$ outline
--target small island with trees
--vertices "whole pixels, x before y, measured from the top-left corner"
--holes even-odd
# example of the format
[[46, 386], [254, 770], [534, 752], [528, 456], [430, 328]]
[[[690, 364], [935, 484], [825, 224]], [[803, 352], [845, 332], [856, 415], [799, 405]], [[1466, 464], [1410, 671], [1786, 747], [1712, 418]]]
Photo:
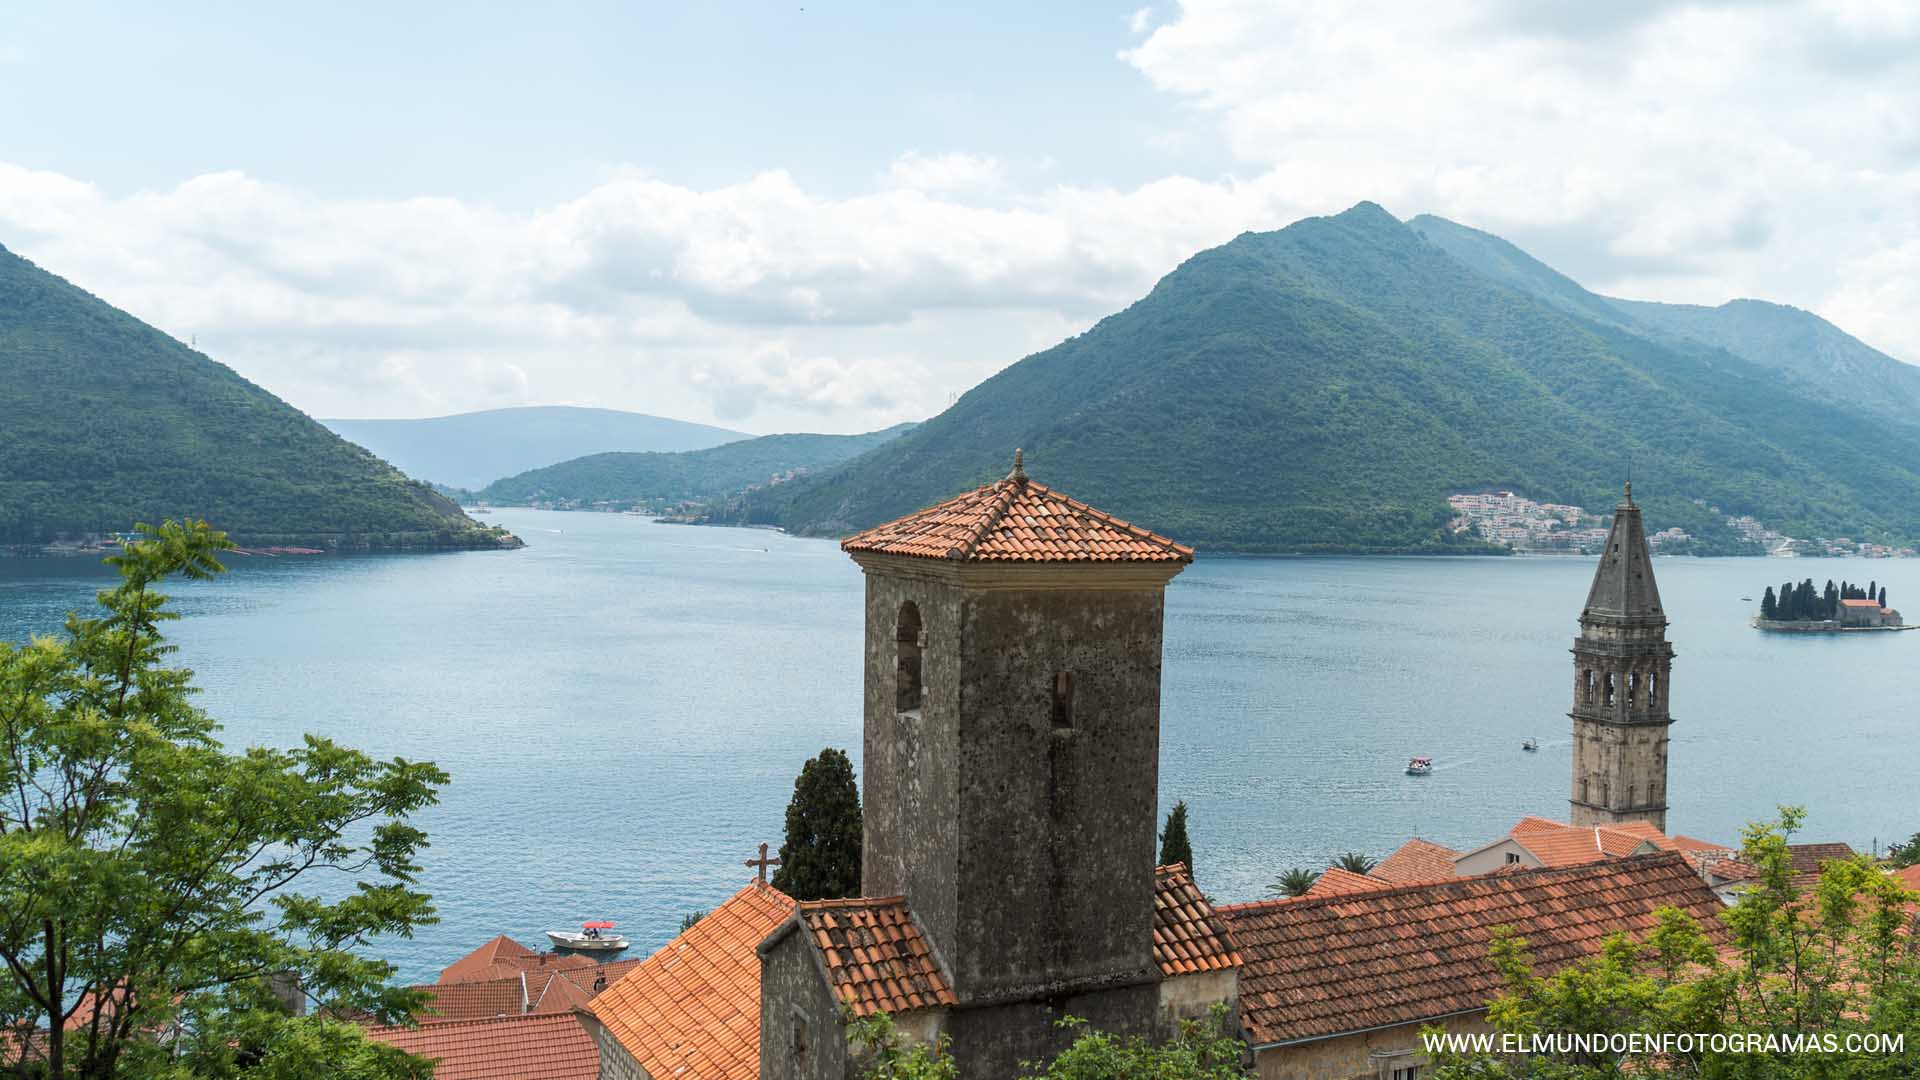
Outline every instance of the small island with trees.
[[1798, 632], [1830, 632], [1860, 630], [1904, 630], [1913, 628], [1904, 623], [1899, 611], [1888, 606], [1887, 589], [1874, 581], [1864, 588], [1852, 583], [1827, 581], [1824, 589], [1816, 589], [1810, 577], [1797, 585], [1790, 582], [1783, 584], [1777, 593], [1770, 585], [1764, 592], [1754, 626], [1760, 630]]

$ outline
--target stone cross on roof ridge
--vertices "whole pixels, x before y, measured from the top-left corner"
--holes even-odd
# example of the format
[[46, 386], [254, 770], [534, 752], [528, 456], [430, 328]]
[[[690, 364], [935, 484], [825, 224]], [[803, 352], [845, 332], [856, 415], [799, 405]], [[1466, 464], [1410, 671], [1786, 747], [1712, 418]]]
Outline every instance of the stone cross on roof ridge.
[[782, 860], [777, 857], [769, 858], [768, 853], [769, 845], [764, 842], [759, 845], [759, 857], [746, 860], [744, 865], [750, 868], [757, 868], [758, 882], [762, 884], [768, 883], [767, 870], [770, 866], [777, 866], [782, 864]]

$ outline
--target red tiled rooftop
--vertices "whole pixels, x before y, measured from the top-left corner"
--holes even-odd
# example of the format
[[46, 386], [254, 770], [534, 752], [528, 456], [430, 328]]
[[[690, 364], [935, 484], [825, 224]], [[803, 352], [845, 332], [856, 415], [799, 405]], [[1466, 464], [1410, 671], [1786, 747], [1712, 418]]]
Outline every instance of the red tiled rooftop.
[[370, 1037], [436, 1061], [434, 1080], [596, 1080], [599, 1065], [597, 1049], [577, 1017], [571, 1013], [532, 1015], [438, 1023], [414, 1029], [378, 1027], [369, 1030]]
[[1817, 874], [1825, 862], [1834, 859], [1852, 859], [1855, 854], [1854, 850], [1845, 842], [1789, 844], [1788, 849], [1792, 863], [1794, 875]]
[[759, 1065], [760, 1005], [760, 942], [794, 914], [795, 901], [769, 886], [755, 883], [740, 890], [599, 994], [585, 1008], [652, 1076], [680, 1080], [757, 1080]]
[[1877, 600], [1867, 599], [1842, 599], [1839, 604], [1847, 607], [1880, 609], [1882, 607]]
[[498, 1016], [569, 1011], [587, 1001], [643, 962], [639, 958], [597, 964], [571, 965], [535, 969], [495, 979], [465, 981], [419, 987], [430, 995], [424, 1010], [414, 1018], [424, 1024]]
[[1369, 891], [1390, 887], [1390, 883], [1352, 872], [1337, 866], [1331, 866], [1316, 878], [1312, 887], [1304, 895], [1309, 898]]
[[1242, 1018], [1256, 1046], [1318, 1038], [1378, 1027], [1405, 1024], [1480, 1010], [1504, 989], [1487, 950], [1496, 927], [1509, 926], [1525, 939], [1543, 973], [1594, 952], [1612, 932], [1643, 933], [1654, 925], [1656, 908], [1671, 904], [1692, 915], [1707, 934], [1723, 940], [1726, 929], [1717, 917], [1722, 906], [1680, 854], [1662, 853], [1564, 868], [1527, 870], [1286, 902], [1266, 901], [1220, 908], [1243, 959], [1239, 979]]
[[1154, 958], [1164, 976], [1169, 978], [1203, 972], [1231, 969], [1239, 966], [1240, 960], [1224, 922], [1194, 882], [1182, 863], [1156, 868], [1153, 943]]
[[973, 562], [1191, 562], [1193, 549], [1129, 524], [1026, 478], [1016, 453], [1015, 469], [1007, 478], [843, 539], [842, 550]]
[[954, 1005], [957, 999], [911, 914], [903, 896], [802, 902], [796, 916], [820, 955], [836, 1000], [856, 1017]]
[[1528, 814], [1508, 834], [1547, 866], [1571, 866], [1607, 858], [1619, 858], [1634, 854], [1646, 844], [1660, 850], [1677, 850], [1677, 844], [1650, 823], [1632, 822], [1606, 826], [1576, 826]]
[[1419, 838], [1412, 838], [1385, 858], [1369, 872], [1369, 876], [1392, 884], [1405, 884], [1446, 880], [1458, 876], [1453, 862], [1461, 853]]

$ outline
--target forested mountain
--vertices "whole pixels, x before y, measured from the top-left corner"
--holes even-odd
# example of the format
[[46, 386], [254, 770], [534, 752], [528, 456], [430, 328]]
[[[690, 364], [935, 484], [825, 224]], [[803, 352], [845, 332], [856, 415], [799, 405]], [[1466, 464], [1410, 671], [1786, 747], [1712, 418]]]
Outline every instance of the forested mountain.
[[1791, 534], [1920, 541], [1920, 434], [1903, 425], [1881, 422], [1831, 395], [1808, 394], [1773, 367], [1717, 348], [1679, 347], [1638, 326], [1623, 310], [1568, 283], [1557, 298], [1514, 285], [1482, 260], [1470, 265], [1369, 202], [1334, 217], [1306, 219], [1278, 232], [1248, 234], [1185, 261], [1136, 303], [1078, 336], [1007, 367], [916, 430], [833, 471], [731, 502], [720, 515], [829, 535], [876, 523], [1004, 474], [1014, 447], [1024, 447], [1029, 473], [1109, 511], [1210, 550], [1452, 551], [1446, 494], [1495, 487], [1602, 510], [1613, 505], [1630, 461], [1651, 525], [1684, 527], [1711, 546], [1733, 547], [1725, 515], [1751, 514]]
[[494, 545], [497, 541], [455, 506], [224, 366], [0, 247], [0, 543], [40, 543], [54, 538], [128, 530], [135, 522], [203, 517], [244, 543], [379, 548]]
[[597, 503], [619, 508], [639, 506], [656, 507], [681, 501], [731, 495], [755, 485], [769, 485], [772, 480], [839, 464], [899, 437], [915, 425], [902, 424], [880, 431], [857, 435], [783, 434], [746, 439], [707, 449], [675, 453], [599, 453], [503, 479], [476, 493], [477, 500], [506, 505], [534, 502], [589, 506]]
[[322, 419], [323, 424], [418, 479], [459, 488], [479, 488], [501, 478], [591, 454], [616, 451], [672, 452], [702, 449], [752, 437], [747, 433], [638, 413], [608, 409], [560, 406], [536, 406], [498, 409], [420, 419]]
[[1806, 393], [1898, 423], [1920, 426], [1920, 368], [1879, 352], [1816, 315], [1798, 308], [1749, 299], [1736, 299], [1715, 307], [1607, 298], [1591, 292], [1497, 236], [1425, 214], [1408, 223], [1426, 239], [1486, 275], [1582, 318], [1619, 327], [1709, 359], [1721, 350], [1773, 370]]

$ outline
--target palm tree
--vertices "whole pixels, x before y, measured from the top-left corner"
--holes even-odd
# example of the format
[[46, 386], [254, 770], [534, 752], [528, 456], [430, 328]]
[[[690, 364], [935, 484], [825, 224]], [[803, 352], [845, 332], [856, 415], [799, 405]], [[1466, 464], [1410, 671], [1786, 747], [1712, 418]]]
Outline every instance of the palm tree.
[[1335, 862], [1337, 866], [1352, 873], [1364, 875], [1370, 872], [1377, 864], [1375, 860], [1363, 854], [1349, 851], [1340, 855]]
[[1269, 894], [1296, 897], [1305, 895], [1313, 886], [1321, 874], [1317, 871], [1297, 867], [1288, 870], [1276, 881], [1268, 886]]

